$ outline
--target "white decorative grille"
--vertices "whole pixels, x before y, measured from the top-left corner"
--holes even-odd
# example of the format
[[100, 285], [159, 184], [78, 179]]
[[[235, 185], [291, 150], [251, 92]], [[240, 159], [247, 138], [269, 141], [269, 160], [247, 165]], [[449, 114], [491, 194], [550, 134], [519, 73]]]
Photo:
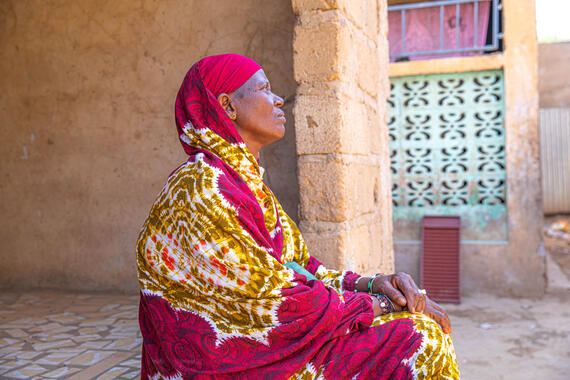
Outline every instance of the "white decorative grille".
[[[480, 72], [412, 76], [391, 78], [391, 95], [388, 102], [388, 122], [390, 138], [392, 184], [395, 221], [409, 225], [400, 219], [418, 219], [425, 214], [459, 214], [467, 224], [467, 237], [477, 240], [506, 240], [505, 168], [504, 92], [502, 71], [484, 71]], [[500, 225], [501, 232], [490, 231]]]

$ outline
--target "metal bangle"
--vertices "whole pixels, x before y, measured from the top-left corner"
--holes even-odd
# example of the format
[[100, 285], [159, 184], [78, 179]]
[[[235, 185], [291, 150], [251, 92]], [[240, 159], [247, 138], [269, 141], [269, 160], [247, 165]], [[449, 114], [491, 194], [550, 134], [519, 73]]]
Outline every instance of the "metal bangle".
[[367, 290], [368, 288], [368, 293], [372, 295], [373, 294], [375, 294], [372, 291], [372, 284], [374, 280], [378, 277], [382, 275], [381, 273], [377, 273], [374, 277], [370, 278], [369, 282], [368, 283]]
[[355, 280], [354, 284], [354, 288], [353, 290], [354, 292], [358, 292], [357, 287], [357, 286], [359, 282], [363, 277], [362, 276], [360, 277], [359, 278]]

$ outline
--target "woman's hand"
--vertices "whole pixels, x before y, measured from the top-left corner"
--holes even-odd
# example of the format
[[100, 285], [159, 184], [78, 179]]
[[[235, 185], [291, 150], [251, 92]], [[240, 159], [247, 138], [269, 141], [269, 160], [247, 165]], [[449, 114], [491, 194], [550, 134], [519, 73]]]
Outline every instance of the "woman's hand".
[[388, 296], [393, 302], [395, 307], [405, 308], [412, 313], [424, 313], [426, 309], [426, 295], [421, 293], [411, 276], [405, 273], [400, 273], [385, 275], [381, 275], [375, 278], [372, 284], [372, 291], [375, 293], [382, 293]]
[[452, 330], [450, 320], [445, 310], [439, 305], [435, 302], [428, 298], [427, 299], [426, 308], [424, 314], [432, 319], [438, 323], [441, 327], [444, 333], [449, 334], [453, 331]]
[[[404, 310], [414, 313], [421, 313], [431, 318], [440, 325], [444, 333], [449, 334], [452, 332], [450, 320], [444, 308], [429, 298], [424, 294], [420, 293], [419, 289], [410, 275], [401, 272], [396, 274], [386, 275], [381, 275], [375, 278], [372, 284], [372, 291], [375, 293], [383, 293], [391, 299], [394, 305], [396, 312]], [[380, 307], [376, 297], [372, 297], [373, 301], [373, 308], [375, 316], [382, 315], [382, 308]]]

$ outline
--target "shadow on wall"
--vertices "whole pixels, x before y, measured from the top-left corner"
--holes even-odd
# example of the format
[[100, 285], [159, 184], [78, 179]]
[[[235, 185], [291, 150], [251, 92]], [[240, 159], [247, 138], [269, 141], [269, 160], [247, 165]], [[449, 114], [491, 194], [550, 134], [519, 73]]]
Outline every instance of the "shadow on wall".
[[263, 164], [268, 171], [267, 180], [287, 211], [296, 219], [298, 199], [294, 129], [291, 107], [296, 85], [293, 77], [292, 36], [295, 19], [289, 1], [271, 0], [217, 1], [216, 5], [198, 0], [160, 2], [138, 1], [104, 2], [94, 0], [76, 1], [69, 0], [34, 3], [7, 0], [0, 3], [0, 81], [0, 122], [3, 142], [0, 146], [0, 212], [3, 216], [0, 221], [1, 256], [0, 287], [43, 287], [88, 290], [136, 290], [135, 241], [152, 203], [170, 172], [186, 159], [177, 139], [173, 114], [174, 100], [182, 79], [192, 63], [205, 55], [232, 52], [248, 55], [263, 65], [276, 92], [286, 99], [287, 133], [286, 138], [263, 151]]

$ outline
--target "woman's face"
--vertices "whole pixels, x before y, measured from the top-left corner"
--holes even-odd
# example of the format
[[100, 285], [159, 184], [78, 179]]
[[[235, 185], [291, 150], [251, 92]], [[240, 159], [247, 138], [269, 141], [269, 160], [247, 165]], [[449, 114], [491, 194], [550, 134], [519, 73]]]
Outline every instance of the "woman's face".
[[285, 132], [285, 120], [284, 112], [280, 109], [283, 105], [283, 99], [272, 92], [269, 82], [263, 70], [259, 70], [246, 82], [237, 90], [230, 94], [231, 107], [236, 116], [235, 121], [236, 126], [242, 138], [248, 147], [256, 157], [260, 148], [273, 142], [283, 137]]

